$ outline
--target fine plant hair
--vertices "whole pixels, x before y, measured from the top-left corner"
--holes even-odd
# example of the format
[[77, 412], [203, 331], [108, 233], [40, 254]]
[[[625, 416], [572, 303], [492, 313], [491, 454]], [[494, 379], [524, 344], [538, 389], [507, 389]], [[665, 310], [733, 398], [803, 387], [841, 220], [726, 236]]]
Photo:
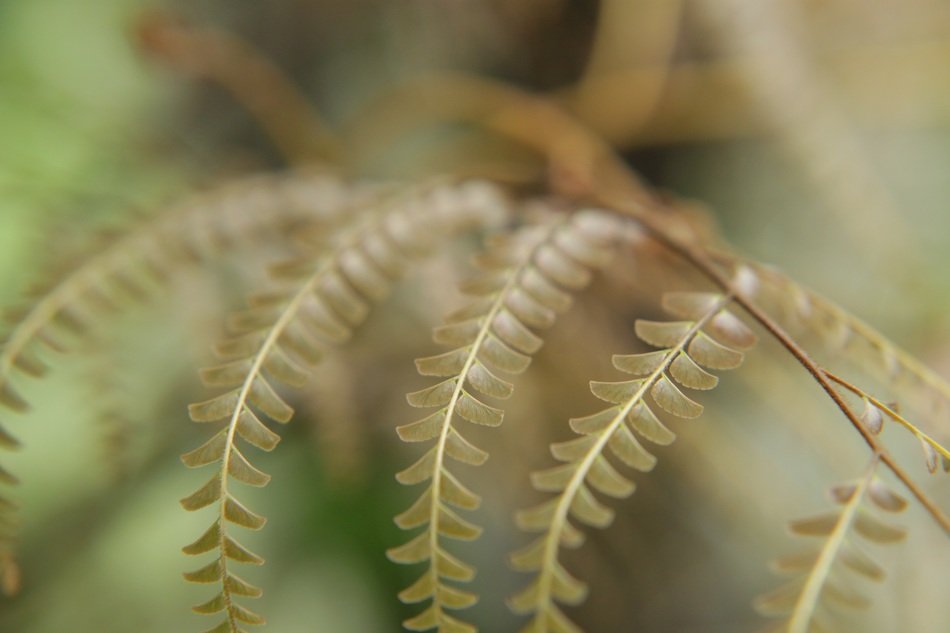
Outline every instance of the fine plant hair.
[[[95, 397], [104, 461], [116, 480], [128, 478], [130, 429], [124, 421], [108, 323], [133, 306], [146, 310], [176, 291], [176, 281], [233, 257], [259, 272], [241, 310], [215, 305], [224, 327], [199, 378], [206, 393], [164, 425], [181, 423], [192, 447], [180, 457], [194, 484], [179, 505], [208, 521], [181, 550], [195, 561], [183, 574], [193, 588], [195, 612], [208, 616], [207, 633], [240, 633], [267, 622], [252, 604], [267, 589], [244, 577], [265, 561], [269, 545], [247, 546], [247, 531], [267, 531], [267, 519], [246, 500], [248, 487], [276, 486], [261, 465], [280, 457], [282, 436], [298, 442], [287, 423], [321, 421], [303, 394], [353, 399], [371, 391], [354, 361], [346, 389], [314, 387], [323, 360], [343, 358], [364, 324], [396, 319], [401, 307], [424, 315], [406, 324], [432, 326], [431, 340], [388, 377], [396, 389], [412, 384], [403, 409], [378, 407], [402, 466], [394, 475], [405, 507], [393, 519], [405, 535], [379, 555], [412, 570], [397, 599], [407, 604], [406, 630], [474, 633], [479, 624], [465, 612], [481, 598], [471, 584], [482, 562], [458, 553], [455, 541], [478, 541], [489, 526], [476, 523], [485, 507], [505, 510], [510, 497], [484, 475], [492, 436], [513, 425], [520, 427], [533, 472], [524, 477], [520, 465], [495, 464], [525, 507], [507, 514], [523, 535], [515, 551], [490, 553], [509, 564], [517, 590], [506, 601], [525, 633], [591, 633], [574, 611], [597, 591], [576, 562], [604, 553], [584, 544], [639, 502], [636, 491], [660, 463], [697, 448], [677, 441], [682, 430], [740, 405], [717, 397], [721, 382], [768, 392], [743, 366], [753, 354], [767, 356], [810, 381], [810, 398], [837, 410], [827, 422], [855, 433], [865, 455], [848, 482], [829, 484], [833, 510], [805, 519], [773, 518], [776, 532], [785, 521], [804, 549], [776, 560], [773, 568], [788, 580], [748, 599], [778, 632], [849, 630], [839, 612], [867, 608], [875, 594], [864, 581], [887, 582], [885, 568], [864, 544], [895, 544], [909, 532], [888, 518], [909, 508], [950, 537], [950, 520], [927, 478], [945, 488], [950, 466], [950, 386], [941, 376], [852, 313], [772, 267], [732, 251], [688, 201], [654, 190], [600, 137], [551, 98], [471, 75], [433, 74], [385, 95], [356, 119], [352, 135], [331, 133], [282, 74], [236, 37], [152, 14], [137, 33], [144, 50], [175, 69], [223, 86], [254, 115], [293, 169], [240, 177], [131, 223], [68, 267], [52, 272], [11, 315], [0, 355], [0, 448], [17, 449], [16, 418], [31, 407], [28, 381], [45, 376], [65, 353], [91, 359], [83, 375]], [[346, 171], [371, 138], [384, 139], [433, 123], [470, 124], [537, 156], [534, 171], [468, 165], [456, 172], [401, 178], [359, 178]], [[583, 377], [595, 404], [585, 415], [546, 419], [544, 378], [530, 382], [548, 336], [570, 354], [588, 353], [614, 368]], [[18, 558], [17, 478], [0, 463], [0, 585], [12, 601], [25, 582]], [[641, 310], [627, 325], [634, 336], [610, 336], [578, 306], [626, 316], [628, 303]], [[423, 115], [398, 104], [418, 94], [445, 97]], [[533, 399], [530, 413], [506, 408], [523, 383]], [[555, 336], [561, 319], [574, 318], [571, 345]], [[914, 456], [894, 448], [904, 434], [920, 445]], [[365, 424], [346, 426], [348, 436], [374, 432]], [[388, 109], [404, 115], [405, 121], [377, 116]], [[455, 284], [460, 258], [472, 260]], [[630, 576], [638, 574], [637, 561], [623, 561]], [[257, 72], [248, 80], [238, 70], [250, 64]], [[292, 112], [283, 123], [277, 103]]]

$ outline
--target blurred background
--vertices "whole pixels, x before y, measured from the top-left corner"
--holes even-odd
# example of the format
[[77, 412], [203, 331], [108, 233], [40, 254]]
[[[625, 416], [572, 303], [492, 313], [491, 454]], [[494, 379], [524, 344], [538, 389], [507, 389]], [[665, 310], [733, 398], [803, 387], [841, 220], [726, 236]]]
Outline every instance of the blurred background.
[[[0, 4], [0, 305], [20, 306], [31, 285], [78, 261], [98, 235], [195, 191], [248, 173], [286, 168], [286, 153], [231, 93], [185, 62], [163, 56], [154, 36], [165, 15], [242, 40], [283, 71], [320, 115], [328, 143], [313, 145], [353, 176], [414, 178], [438, 170], [493, 177], [526, 192], [539, 189], [546, 179], [544, 158], [469, 121], [441, 120], [436, 114], [481, 109], [479, 92], [459, 96], [438, 79], [440, 73], [468, 73], [545, 94], [607, 140], [652, 186], [691, 201], [739, 253], [776, 266], [879, 328], [946, 377], [950, 371], [950, 212], [950, 4], [942, 0], [602, 0], [299, 0], [140, 3], [130, 0], [3, 0]], [[178, 551], [206, 527], [207, 517], [183, 512], [177, 503], [201, 478], [176, 459], [205, 435], [186, 419], [186, 404], [207, 397], [197, 378], [228, 311], [238, 308], [278, 248], [263, 243], [253, 257], [238, 255], [177, 279], [146, 306], [109, 319], [101, 342], [59, 360], [51, 378], [22, 384], [35, 410], [3, 421], [25, 446], [2, 460], [21, 480], [23, 593], [0, 601], [0, 633], [197, 631], [213, 623], [187, 611], [207, 593], [179, 577], [194, 564]], [[592, 599], [570, 614], [590, 632], [753, 632], [766, 624], [750, 607], [753, 597], [778, 585], [767, 561], [802, 547], [785, 533], [785, 521], [829, 508], [824, 489], [863, 472], [867, 449], [798, 367], [765, 340], [743, 370], [724, 375], [722, 388], [701, 398], [708, 412], [698, 423], [671, 422], [681, 441], [657, 452], [660, 464], [618, 508], [618, 521], [566, 558], [569, 567], [591, 583]], [[415, 459], [415, 447], [399, 444], [392, 428], [414, 419], [403, 394], [427, 384], [413, 370], [412, 358], [437, 353], [429, 330], [461, 297], [431, 289], [466, 274], [466, 241], [422, 270], [375, 315], [351, 346], [328, 358], [309, 387], [290, 396], [299, 413], [278, 449], [255, 462], [275, 478], [265, 490], [247, 492], [248, 504], [270, 518], [264, 531], [245, 540], [269, 562], [245, 575], [266, 589], [258, 607], [274, 632], [388, 632], [414, 611], [394, 598], [417, 572], [390, 564], [382, 552], [404, 539], [390, 519], [414, 498], [391, 475]], [[470, 614], [486, 633], [518, 630], [502, 600], [527, 581], [506, 568], [505, 554], [528, 540], [513, 527], [511, 512], [541, 499], [527, 485], [527, 472], [551, 464], [544, 443], [571, 438], [566, 419], [599, 410], [586, 385], [589, 379], [618, 380], [609, 355], [639, 350], [631, 330], [634, 318], [656, 316], [659, 290], [690, 282], [669, 258], [627, 257], [555, 327], [529, 373], [517, 381], [503, 429], [472, 437], [494, 455], [486, 466], [459, 475], [489, 497], [473, 519], [488, 529], [481, 540], [456, 551], [479, 564], [480, 603]], [[939, 633], [950, 623], [950, 553], [944, 533], [914, 506], [899, 519], [911, 530], [907, 542], [878, 553], [890, 573], [883, 586], [868, 586], [873, 610], [844, 621], [852, 631]], [[884, 439], [943, 508], [950, 507], [947, 476], [928, 476], [911, 437], [889, 428]], [[914, 418], [950, 437], [945, 415]], [[849, 374], [889, 398], [887, 387], [857, 373]]]

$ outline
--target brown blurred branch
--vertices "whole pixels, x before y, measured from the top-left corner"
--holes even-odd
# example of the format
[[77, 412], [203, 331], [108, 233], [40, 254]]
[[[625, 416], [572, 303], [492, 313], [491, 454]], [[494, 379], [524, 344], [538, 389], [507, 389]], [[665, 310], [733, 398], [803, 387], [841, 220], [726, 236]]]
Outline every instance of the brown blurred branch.
[[143, 50], [181, 72], [219, 84], [252, 114], [284, 157], [292, 164], [315, 163], [335, 158], [339, 154], [338, 142], [319, 114], [310, 104], [288, 76], [247, 42], [235, 35], [224, 30], [191, 26], [174, 16], [158, 12], [144, 14], [137, 27], [138, 40]]

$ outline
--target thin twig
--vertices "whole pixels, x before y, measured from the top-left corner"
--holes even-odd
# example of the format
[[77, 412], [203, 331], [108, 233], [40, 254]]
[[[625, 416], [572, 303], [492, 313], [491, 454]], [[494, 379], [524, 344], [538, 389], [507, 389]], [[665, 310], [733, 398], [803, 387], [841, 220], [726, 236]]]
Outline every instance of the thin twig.
[[946, 459], [950, 460], [950, 451], [901, 415], [894, 409], [855, 385], [827, 370], [823, 369], [824, 374], [831, 380], [856, 395], [867, 400], [891, 419], [906, 428], [919, 439], [927, 443]]

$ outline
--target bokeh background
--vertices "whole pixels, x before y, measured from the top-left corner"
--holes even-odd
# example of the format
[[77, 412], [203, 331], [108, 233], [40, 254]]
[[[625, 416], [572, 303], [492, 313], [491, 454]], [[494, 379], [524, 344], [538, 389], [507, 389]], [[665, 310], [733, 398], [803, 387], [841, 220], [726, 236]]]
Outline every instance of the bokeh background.
[[[252, 172], [284, 169], [286, 163], [250, 115], [225, 91], [142, 54], [135, 35], [145, 10], [161, 9], [244, 38], [285, 71], [340, 137], [348, 170], [364, 176], [413, 178], [440, 168], [493, 175], [522, 185], [546, 177], [540, 157], [473, 126], [425, 123], [385, 142], [364, 131], [415, 114], [412, 99], [382, 112], [369, 108], [380, 95], [435, 71], [471, 72], [549, 95], [609, 141], [655, 187], [696, 201], [737, 251], [781, 269], [869, 321], [946, 376], [950, 371], [950, 5], [943, 1], [563, 0], [320, 0], [138, 2], [130, 0], [3, 0], [0, 4], [0, 304], [20, 305], [32, 284], [77, 261], [99, 231], [123, 226], [136, 214], [158, 211], [189, 192]], [[187, 611], [207, 593], [179, 577], [194, 564], [178, 551], [205, 528], [206, 518], [187, 514], [176, 503], [201, 479], [176, 460], [202, 436], [187, 419], [184, 406], [206, 394], [195, 376], [227, 314], [260, 279], [264, 262], [280, 253], [263, 243], [253, 257], [237, 256], [179, 278], [147, 304], [104, 323], [104, 340], [60, 360], [51, 378], [22, 385], [35, 405], [30, 415], [3, 418], [25, 448], [2, 459], [21, 478], [23, 593], [0, 601], [0, 632], [15, 633], [197, 631], [211, 623]], [[826, 487], [863, 471], [864, 445], [797, 367], [766, 342], [744, 370], [725, 376], [700, 423], [677, 425], [682, 442], [659, 453], [660, 465], [618, 509], [618, 521], [568, 561], [592, 586], [592, 599], [572, 614], [592, 632], [753, 632], [764, 624], [749, 606], [756, 595], [777, 585], [766, 562], [799, 546], [783, 532], [786, 520], [824, 510]], [[260, 605], [272, 632], [394, 632], [408, 611], [393, 596], [415, 573], [388, 563], [382, 552], [404, 538], [390, 521], [413, 497], [391, 477], [417, 454], [397, 441], [392, 428], [413, 419], [402, 394], [426, 383], [413, 373], [412, 357], [435, 353], [428, 329], [459, 297], [430, 288], [464, 273], [465, 243], [451, 260], [432, 264], [381, 310], [351, 347], [330, 358], [307, 389], [292, 396], [300, 412], [278, 450], [256, 462], [275, 479], [247, 500], [271, 519], [263, 532], [247, 539], [269, 562], [246, 576], [267, 588]], [[512, 401], [503, 432], [478, 438], [494, 453], [487, 467], [462, 475], [493, 495], [475, 520], [488, 528], [481, 541], [458, 550], [481, 564], [476, 588], [484, 597], [471, 616], [489, 633], [517, 630], [501, 600], [525, 581], [506, 569], [503, 555], [525, 541], [510, 521], [511, 511], [539, 499], [527, 487], [527, 471], [550, 464], [543, 443], [569, 437], [565, 419], [596, 410], [585, 381], [614, 379], [609, 354], [633, 349], [632, 319], [657, 315], [654, 298], [671, 264], [662, 259], [600, 282], [557, 327]], [[900, 520], [911, 529], [908, 542], [880, 553], [890, 572], [870, 612], [847, 621], [854, 631], [939, 633], [950, 627], [950, 553], [945, 534], [913, 506]], [[913, 442], [892, 428], [884, 436], [930, 493], [950, 508], [947, 477], [927, 476]], [[123, 461], [104, 459], [102, 409], [121, 412]], [[921, 420], [950, 436], [947, 417]], [[591, 344], [570, 350], [581, 335]]]

